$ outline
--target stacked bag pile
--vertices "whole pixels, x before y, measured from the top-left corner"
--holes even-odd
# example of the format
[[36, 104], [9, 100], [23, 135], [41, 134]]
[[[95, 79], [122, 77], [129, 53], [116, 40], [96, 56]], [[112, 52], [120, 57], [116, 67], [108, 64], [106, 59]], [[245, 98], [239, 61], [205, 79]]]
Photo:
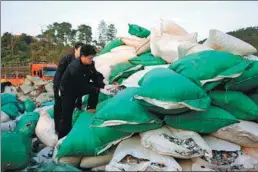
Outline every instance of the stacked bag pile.
[[[52, 81], [44, 81], [39, 78], [30, 76], [26, 76], [24, 84], [15, 88], [15, 87], [10, 84], [3, 84], [5, 85], [1, 91], [1, 122], [2, 144], [1, 150], [2, 156], [1, 167], [2, 171], [9, 170], [13, 170], [25, 168], [30, 162], [32, 157], [36, 150], [33, 149], [38, 138], [35, 131], [39, 121], [42, 121], [40, 116], [40, 112], [44, 109], [52, 108], [54, 102], [52, 101], [54, 96], [53, 92], [53, 88]], [[51, 126], [51, 122], [45, 126]], [[56, 139], [57, 141], [57, 137], [55, 133]]]
[[121, 171], [145, 171], [152, 170], [163, 171], [202, 170], [206, 171], [227, 170], [257, 170], [258, 164], [257, 156], [258, 130], [258, 110], [257, 94], [258, 88], [258, 58], [252, 55], [257, 51], [253, 46], [236, 38], [216, 30], [210, 30], [209, 38], [202, 44], [197, 44], [197, 33], [188, 33], [180, 26], [170, 21], [162, 21], [162, 28], [149, 30], [133, 24], [129, 25], [130, 37], [121, 37], [108, 44], [95, 59], [96, 68], [105, 75], [105, 84], [119, 84], [123, 89], [115, 95], [106, 99], [98, 104], [97, 111], [94, 115], [85, 112], [81, 112], [70, 133], [58, 143], [55, 149], [54, 158], [57, 163], [68, 163], [81, 168], [92, 168], [92, 170]]
[[[258, 51], [253, 46], [241, 40], [215, 29], [210, 30], [208, 39], [202, 44], [197, 43], [197, 33], [189, 33], [174, 22], [161, 20], [161, 29], [154, 29], [150, 30], [134, 24], [129, 24], [129, 31], [130, 37], [120, 37], [109, 43], [98, 55], [95, 59], [96, 69], [104, 75], [106, 84], [117, 84], [121, 86], [121, 90], [111, 96], [100, 93], [96, 113], [92, 114], [84, 110], [75, 109], [73, 115], [73, 128], [67, 136], [59, 140], [54, 132], [53, 111], [51, 106], [33, 110], [39, 113], [39, 119], [35, 129], [36, 136], [46, 146], [54, 148], [53, 157], [54, 162], [47, 167], [37, 166], [36, 169], [49, 168], [53, 169], [59, 167], [63, 170], [70, 168], [89, 169], [93, 171], [212, 171], [224, 170], [237, 171], [258, 170], [258, 57], [251, 55]], [[83, 102], [85, 105], [89, 96], [83, 96]], [[73, 165], [68, 167], [64, 167], [64, 164]]]
[[34, 101], [38, 104], [48, 105], [52, 104], [52, 105], [54, 104], [50, 102], [52, 102], [54, 98], [53, 87], [53, 82], [51, 81], [43, 81], [41, 78], [37, 77], [33, 77], [29, 75], [27, 75], [23, 84], [16, 89], [19, 90], [18, 95], [17, 95], [20, 100], [24, 101], [29, 98]]

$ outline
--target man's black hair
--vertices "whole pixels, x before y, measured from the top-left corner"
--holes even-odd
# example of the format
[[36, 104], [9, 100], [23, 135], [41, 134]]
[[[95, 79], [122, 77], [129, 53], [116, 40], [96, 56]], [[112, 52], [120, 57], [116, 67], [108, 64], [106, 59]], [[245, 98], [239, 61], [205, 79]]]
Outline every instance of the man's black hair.
[[96, 48], [94, 46], [87, 44], [82, 46], [80, 51], [81, 55], [82, 57], [82, 55], [87, 56], [92, 55], [96, 55], [97, 51], [96, 53]]
[[78, 49], [78, 48], [83, 46], [84, 44], [82, 42], [78, 42], [74, 45], [74, 49]]

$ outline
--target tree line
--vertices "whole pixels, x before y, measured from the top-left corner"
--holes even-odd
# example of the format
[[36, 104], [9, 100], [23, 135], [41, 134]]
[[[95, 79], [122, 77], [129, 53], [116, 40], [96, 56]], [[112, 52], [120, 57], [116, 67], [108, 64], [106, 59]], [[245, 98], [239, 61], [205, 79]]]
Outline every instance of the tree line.
[[60, 22], [62, 23], [54, 22], [53, 24], [49, 24], [44, 30], [42, 29], [40, 34], [34, 37], [24, 33], [20, 35], [13, 35], [12, 33], [6, 32], [1, 36], [1, 53], [2, 63], [5, 64], [15, 62], [26, 62], [39, 61], [43, 60], [51, 62], [58, 62], [61, 57], [71, 51], [73, 45], [77, 42], [81, 42], [94, 45], [100, 50], [110, 41], [114, 40], [116, 38], [117, 30], [114, 24], [108, 24], [103, 20], [101, 20], [98, 26], [98, 31], [97, 38], [95, 41], [92, 36], [92, 30], [91, 26], [83, 24], [79, 25], [75, 30], [69, 22]]

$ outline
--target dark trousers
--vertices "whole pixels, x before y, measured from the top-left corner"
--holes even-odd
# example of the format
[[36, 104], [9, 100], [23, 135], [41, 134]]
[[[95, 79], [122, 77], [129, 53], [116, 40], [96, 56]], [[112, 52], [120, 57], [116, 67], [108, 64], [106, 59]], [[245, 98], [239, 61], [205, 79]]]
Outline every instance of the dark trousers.
[[[81, 97], [88, 93], [78, 94], [74, 93], [69, 90], [70, 91], [66, 91], [64, 89], [61, 93], [61, 101], [62, 107], [61, 105], [62, 111], [60, 117], [60, 121], [58, 125], [58, 139], [60, 139], [67, 135], [70, 131], [72, 127], [72, 117], [74, 108], [76, 103], [76, 99], [79, 97], [81, 100]], [[89, 92], [89, 97], [88, 102], [87, 109], [95, 109], [97, 105], [99, 92]]]
[[[60, 118], [62, 110], [61, 96], [59, 96], [59, 88], [55, 87], [54, 88], [54, 97], [55, 101], [54, 108], [54, 117], [55, 129], [58, 134], [59, 122], [60, 124]], [[82, 104], [82, 95], [80, 98], [79, 96], [76, 100], [76, 102], [74, 106], [78, 108], [81, 108]]]

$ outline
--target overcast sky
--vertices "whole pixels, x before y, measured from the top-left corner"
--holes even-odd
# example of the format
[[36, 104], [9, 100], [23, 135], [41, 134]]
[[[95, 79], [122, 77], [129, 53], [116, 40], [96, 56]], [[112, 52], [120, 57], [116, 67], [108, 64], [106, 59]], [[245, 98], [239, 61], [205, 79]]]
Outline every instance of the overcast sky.
[[258, 26], [258, 1], [204, 1], [184, 1], [180, 2], [174, 1], [165, 1], [161, 2], [155, 1], [108, 1], [104, 2], [98, 1], [51, 1], [6, 1], [1, 3], [1, 34], [5, 32], [11, 32], [14, 34], [26, 33], [34, 36], [41, 33], [41, 29], [54, 22], [61, 22], [65, 21], [71, 23], [75, 29], [79, 24], [86, 24], [91, 26], [93, 30], [93, 34], [96, 35], [98, 22], [99, 23], [102, 18], [108, 23], [114, 23], [118, 31], [118, 36], [123, 36], [127, 35], [128, 27], [128, 23], [138, 24], [149, 29], [156, 27], [159, 27], [159, 19], [161, 18], [169, 20], [173, 20], [184, 28], [189, 32], [198, 32], [198, 36], [199, 40], [207, 37], [210, 29], [217, 29], [225, 32], [234, 30], [245, 27], [254, 26]]

